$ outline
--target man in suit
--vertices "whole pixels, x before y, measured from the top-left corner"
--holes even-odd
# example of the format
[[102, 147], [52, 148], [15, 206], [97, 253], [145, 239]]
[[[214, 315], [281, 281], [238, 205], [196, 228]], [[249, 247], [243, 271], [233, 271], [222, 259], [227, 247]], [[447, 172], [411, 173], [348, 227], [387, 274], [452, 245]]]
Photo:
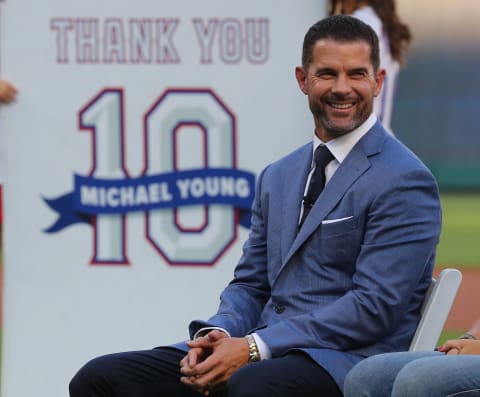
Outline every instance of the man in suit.
[[[424, 294], [430, 282], [441, 225], [441, 213], [437, 186], [431, 174], [416, 156], [383, 129], [373, 113], [373, 99], [381, 89], [384, 73], [379, 67], [378, 40], [373, 30], [358, 19], [341, 15], [326, 18], [313, 25], [305, 36], [301, 66], [295, 69], [300, 90], [307, 96], [315, 125], [313, 141], [267, 167], [259, 177], [253, 206], [251, 231], [232, 281], [223, 291], [218, 312], [207, 321], [193, 321], [190, 326], [191, 341], [146, 351], [114, 354], [95, 359], [85, 365], [70, 383], [71, 397], [114, 396], [270, 396], [297, 397], [342, 396], [343, 378], [354, 364], [373, 354], [407, 349], [419, 319]], [[317, 147], [326, 154], [324, 164], [317, 160]], [[318, 200], [311, 194], [316, 189]]]

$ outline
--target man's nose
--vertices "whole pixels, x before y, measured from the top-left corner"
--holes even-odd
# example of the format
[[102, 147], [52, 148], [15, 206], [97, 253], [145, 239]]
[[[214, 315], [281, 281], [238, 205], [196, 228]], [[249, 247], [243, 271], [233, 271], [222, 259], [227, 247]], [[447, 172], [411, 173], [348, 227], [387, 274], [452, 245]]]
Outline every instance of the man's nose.
[[343, 74], [339, 74], [335, 80], [333, 85], [332, 90], [333, 93], [342, 94], [346, 94], [350, 92], [351, 90], [351, 86], [349, 80], [347, 76]]

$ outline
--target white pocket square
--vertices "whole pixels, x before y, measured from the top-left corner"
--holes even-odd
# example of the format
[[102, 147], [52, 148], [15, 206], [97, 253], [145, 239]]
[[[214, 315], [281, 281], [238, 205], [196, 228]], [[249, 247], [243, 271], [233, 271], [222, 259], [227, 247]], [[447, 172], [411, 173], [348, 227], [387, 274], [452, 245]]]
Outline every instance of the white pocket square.
[[335, 219], [330, 219], [322, 221], [321, 224], [330, 224], [340, 222], [353, 218], [353, 216], [349, 216], [347, 217]]

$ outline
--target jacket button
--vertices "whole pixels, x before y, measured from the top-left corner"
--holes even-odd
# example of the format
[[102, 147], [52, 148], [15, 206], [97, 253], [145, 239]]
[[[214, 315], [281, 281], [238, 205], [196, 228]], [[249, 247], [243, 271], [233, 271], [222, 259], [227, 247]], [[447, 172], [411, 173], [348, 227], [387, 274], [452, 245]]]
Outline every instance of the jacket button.
[[285, 306], [278, 304], [280, 305], [275, 305], [275, 308], [274, 309], [277, 314], [280, 314], [284, 312], [285, 310]]

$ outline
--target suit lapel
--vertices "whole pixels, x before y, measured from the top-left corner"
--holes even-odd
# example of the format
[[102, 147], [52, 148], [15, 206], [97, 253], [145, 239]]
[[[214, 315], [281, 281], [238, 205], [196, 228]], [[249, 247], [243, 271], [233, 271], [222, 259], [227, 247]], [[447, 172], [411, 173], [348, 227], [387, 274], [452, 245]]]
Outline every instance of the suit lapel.
[[316, 229], [337, 204], [349, 188], [364, 172], [370, 168], [370, 161], [368, 157], [380, 151], [385, 137], [384, 133], [378, 134], [379, 129], [377, 124], [359, 141], [338, 168], [316, 202], [298, 233], [294, 239], [286, 255], [283, 256], [282, 269], [290, 259], [306, 240]]
[[300, 210], [305, 188], [306, 180], [311, 167], [313, 149], [311, 143], [303, 147], [291, 161], [288, 167], [289, 172], [285, 176], [283, 186], [281, 206], [281, 212], [280, 216], [284, 219], [281, 236], [281, 254], [282, 260], [287, 255], [297, 234], [298, 228], [297, 227], [300, 215]]

